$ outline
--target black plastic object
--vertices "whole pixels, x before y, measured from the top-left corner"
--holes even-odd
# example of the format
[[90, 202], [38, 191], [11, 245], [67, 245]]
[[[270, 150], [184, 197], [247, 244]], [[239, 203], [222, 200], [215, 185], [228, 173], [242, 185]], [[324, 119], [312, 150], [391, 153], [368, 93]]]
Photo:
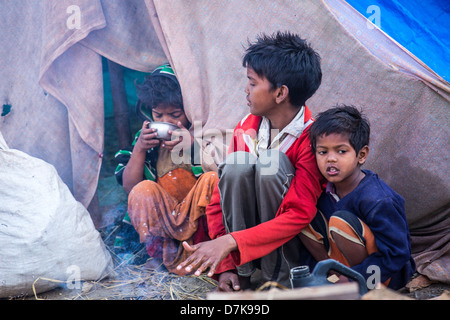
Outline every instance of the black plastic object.
[[317, 264], [311, 274], [308, 266], [299, 266], [291, 269], [290, 274], [290, 280], [292, 288], [309, 287], [314, 286], [333, 285], [333, 283], [327, 280], [328, 274], [329, 271], [333, 270], [341, 274], [354, 281], [358, 282], [360, 296], [361, 296], [368, 292], [365, 280], [361, 274], [333, 259], [327, 259], [317, 263]]

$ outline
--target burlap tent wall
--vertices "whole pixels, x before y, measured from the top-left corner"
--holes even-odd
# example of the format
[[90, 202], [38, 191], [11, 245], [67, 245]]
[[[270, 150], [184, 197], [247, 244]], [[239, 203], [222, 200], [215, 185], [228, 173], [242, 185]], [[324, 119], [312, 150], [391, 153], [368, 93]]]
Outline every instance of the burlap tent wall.
[[[0, 55], [3, 63], [0, 72], [0, 95], [3, 104], [12, 106], [10, 114], [0, 118], [0, 129], [11, 148], [16, 148], [43, 159], [54, 165], [77, 199], [87, 206], [91, 200], [96, 188], [103, 146], [103, 97], [101, 73], [101, 56], [132, 69], [148, 72], [165, 60], [169, 60], [175, 69], [182, 87], [187, 113], [192, 122], [201, 121], [204, 130], [215, 128], [223, 132], [234, 127], [238, 120], [247, 113], [244, 90], [246, 76], [241, 59], [247, 39], [253, 40], [258, 33], [288, 30], [302, 34], [323, 57], [323, 83], [316, 95], [307, 102], [315, 114], [337, 103], [349, 103], [362, 107], [369, 117], [373, 129], [370, 158], [366, 167], [374, 170], [405, 198], [408, 219], [411, 229], [418, 230], [448, 219], [449, 177], [444, 173], [448, 162], [449, 85], [377, 29], [368, 29], [364, 18], [342, 1], [292, 0], [281, 1], [139, 0], [44, 0], [7, 0], [0, 3], [1, 17]], [[67, 22], [71, 15], [66, 9], [77, 4], [82, 14], [80, 29], [68, 29]]]
[[[104, 132], [103, 91], [101, 55], [137, 70], [148, 71], [166, 59], [151, 28], [147, 28], [150, 22], [145, 4], [141, 1], [107, 1], [103, 4], [99, 1], [57, 1], [9, 0], [0, 2], [1, 21], [0, 54], [2, 60], [0, 93], [2, 104], [11, 105], [11, 112], [0, 119], [0, 129], [11, 148], [19, 149], [53, 164], [62, 178], [78, 200], [87, 206], [95, 193], [102, 156]], [[78, 5], [81, 15], [80, 29], [67, 27], [73, 12], [67, 9], [73, 5]]]
[[[448, 154], [437, 152], [436, 145], [447, 144], [447, 131], [449, 100], [449, 86], [380, 31], [367, 28], [365, 19], [343, 2], [339, 1], [277, 1], [273, 2], [245, 1], [212, 2], [208, 1], [179, 1], [175, 6], [173, 1], [148, 1], [150, 10], [157, 12], [158, 21], [154, 26], [159, 26], [164, 38], [162, 42], [174, 65], [180, 78], [187, 80], [182, 83], [191, 118], [204, 119], [206, 127], [230, 128], [237, 119], [247, 112], [244, 102], [244, 88], [246, 77], [240, 61], [247, 38], [254, 39], [257, 33], [279, 30], [292, 30], [307, 38], [323, 57], [323, 83], [317, 94], [307, 102], [315, 114], [337, 103], [350, 103], [363, 107], [372, 122], [373, 132], [370, 159], [366, 166], [373, 169], [407, 199], [407, 209], [409, 221], [412, 227], [420, 227], [442, 219], [443, 215], [428, 215], [447, 204], [449, 199], [449, 178], [440, 173], [443, 157], [448, 159]], [[233, 119], [224, 123], [223, 119]], [[191, 94], [194, 89], [198, 94]]]

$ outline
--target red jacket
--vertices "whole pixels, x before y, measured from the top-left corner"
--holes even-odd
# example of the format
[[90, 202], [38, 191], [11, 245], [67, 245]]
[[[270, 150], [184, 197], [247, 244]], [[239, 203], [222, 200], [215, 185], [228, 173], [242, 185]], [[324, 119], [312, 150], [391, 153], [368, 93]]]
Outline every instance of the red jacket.
[[[309, 136], [305, 129], [301, 135], [296, 139], [285, 153], [295, 168], [295, 175], [274, 219], [245, 230], [230, 233], [237, 242], [238, 250], [233, 252], [223, 260], [216, 270], [216, 274], [230, 270], [234, 270], [236, 265], [241, 265], [268, 254], [294, 237], [305, 227], [309, 224], [316, 214], [316, 204], [325, 184], [325, 180], [318, 170], [315, 157], [312, 151]], [[256, 138], [258, 128], [262, 118], [250, 114], [241, 121], [235, 128], [229, 152], [242, 151], [249, 152], [249, 140]], [[206, 209], [209, 233], [212, 240], [226, 234], [222, 218], [222, 212], [220, 204], [220, 194], [216, 185], [210, 204]], [[305, 124], [312, 119], [310, 111], [306, 106], [304, 120]]]

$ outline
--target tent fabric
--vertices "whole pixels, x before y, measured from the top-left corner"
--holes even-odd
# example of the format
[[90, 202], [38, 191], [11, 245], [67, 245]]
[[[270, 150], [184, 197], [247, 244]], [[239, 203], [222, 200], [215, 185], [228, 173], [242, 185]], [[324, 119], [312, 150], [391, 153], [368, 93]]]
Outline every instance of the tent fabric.
[[[377, 28], [370, 30], [375, 40], [370, 41], [365, 18], [342, 1], [280, 1], [262, 4], [256, 1], [237, 2], [185, 1], [147, 1], [151, 17], [158, 17], [158, 23], [154, 24], [165, 48], [178, 75], [185, 98], [190, 119], [202, 119], [205, 129], [218, 127], [222, 130], [230, 129], [247, 112], [243, 90], [246, 80], [245, 70], [241, 65], [241, 59], [247, 40], [253, 40], [256, 34], [278, 30], [289, 30], [297, 32], [307, 39], [322, 57], [324, 75], [321, 89], [307, 102], [315, 114], [337, 103], [347, 103], [359, 106], [366, 112], [372, 125], [371, 154], [366, 166], [375, 171], [406, 199], [406, 209], [411, 228], [417, 228], [442, 220], [447, 212], [438, 210], [447, 204], [449, 199], [449, 177], [440, 173], [442, 162], [448, 160], [448, 155], [437, 151], [437, 146], [448, 145], [448, 135], [449, 85]], [[341, 22], [356, 21], [361, 34], [366, 34], [366, 39], [357, 39], [358, 30], [351, 31]], [[387, 56], [388, 51], [394, 52], [396, 59], [395, 65]], [[341, 15], [336, 15], [333, 8], [341, 10]]]
[[[0, 2], [2, 35], [0, 54], [2, 61], [0, 93], [2, 104], [11, 105], [11, 112], [0, 119], [0, 129], [10, 146], [47, 161], [54, 166], [77, 200], [88, 206], [96, 190], [103, 152], [104, 140], [104, 104], [101, 56], [136, 70], [148, 72], [166, 60], [152, 28], [147, 28], [151, 23], [144, 2], [138, 0], [128, 1], [112, 0], [108, 1], [70, 0], [54, 1], [8, 0]], [[67, 27], [71, 14], [68, 8], [77, 4], [82, 15], [79, 29]]]
[[440, 222], [439, 222], [428, 227], [417, 230], [412, 234], [411, 239], [413, 251], [412, 254], [417, 266], [417, 271], [421, 274], [427, 276], [430, 280], [450, 284], [450, 234], [449, 229], [450, 221], [450, 217], [448, 217]]
[[[145, 72], [168, 60], [174, 68], [181, 86], [188, 118], [195, 124], [194, 132], [205, 148], [216, 151], [216, 161], [220, 161], [226, 148], [228, 134], [240, 119], [248, 113], [245, 98], [246, 73], [241, 61], [247, 40], [254, 40], [257, 34], [285, 30], [300, 33], [322, 56], [323, 82], [318, 91], [307, 103], [314, 115], [338, 103], [353, 104], [363, 109], [371, 122], [372, 134], [369, 159], [364, 166], [374, 171], [405, 198], [407, 218], [412, 232], [442, 221], [448, 216], [449, 176], [441, 172], [448, 160], [448, 134], [450, 89], [448, 84], [379, 29], [366, 29], [366, 19], [344, 1], [330, 0], [239, 1], [183, 0], [47, 0], [43, 1], [21, 0], [0, 1], [1, 22], [0, 53], [2, 61], [0, 76], [0, 95], [3, 105], [11, 106], [11, 111], [0, 119], [0, 130], [9, 145], [53, 164], [78, 201], [88, 206], [96, 190], [104, 142], [104, 108], [101, 57], [105, 57], [123, 66]], [[76, 4], [82, 14], [79, 30], [68, 28], [67, 20], [72, 17], [67, 8]]]

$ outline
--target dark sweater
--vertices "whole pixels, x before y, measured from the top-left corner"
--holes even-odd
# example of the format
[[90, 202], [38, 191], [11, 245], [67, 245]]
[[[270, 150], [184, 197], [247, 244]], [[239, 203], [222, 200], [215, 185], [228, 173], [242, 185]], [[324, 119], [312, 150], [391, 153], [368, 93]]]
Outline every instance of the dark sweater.
[[368, 268], [372, 265], [379, 266], [381, 273], [380, 281], [384, 282], [391, 277], [389, 288], [396, 289], [403, 287], [415, 271], [415, 264], [411, 254], [410, 236], [404, 208], [405, 200], [393, 190], [373, 172], [369, 170], [362, 170], [366, 175], [360, 183], [353, 191], [337, 202], [329, 193], [323, 192], [318, 201], [318, 207], [328, 219], [335, 212], [339, 210], [350, 211], [367, 224], [374, 235], [378, 251], [370, 255], [361, 264], [351, 267], [367, 279], [374, 273]]

